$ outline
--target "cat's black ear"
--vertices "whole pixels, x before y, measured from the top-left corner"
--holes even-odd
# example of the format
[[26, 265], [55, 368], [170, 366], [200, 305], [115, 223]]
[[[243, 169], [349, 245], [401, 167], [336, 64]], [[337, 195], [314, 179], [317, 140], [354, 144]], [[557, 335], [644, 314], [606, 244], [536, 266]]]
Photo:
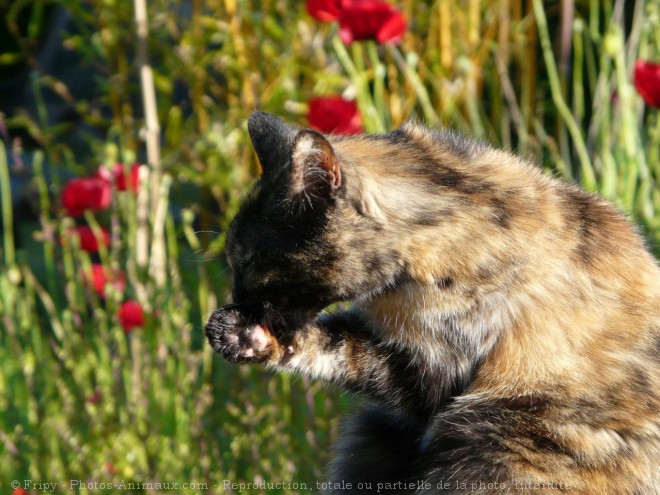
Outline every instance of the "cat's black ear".
[[309, 199], [329, 199], [342, 186], [342, 178], [340, 166], [332, 146], [322, 134], [310, 129], [298, 131], [292, 144], [291, 169], [289, 181], [291, 197], [297, 197], [304, 196]]
[[296, 130], [274, 115], [258, 111], [254, 111], [248, 119], [248, 130], [255, 150], [262, 168], [264, 174], [268, 174], [280, 168], [290, 159], [292, 151], [292, 141], [296, 134]]

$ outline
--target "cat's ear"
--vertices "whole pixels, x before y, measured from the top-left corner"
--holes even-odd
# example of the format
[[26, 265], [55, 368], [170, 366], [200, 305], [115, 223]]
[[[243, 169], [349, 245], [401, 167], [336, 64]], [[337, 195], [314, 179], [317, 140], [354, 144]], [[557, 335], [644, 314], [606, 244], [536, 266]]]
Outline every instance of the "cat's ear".
[[291, 198], [305, 198], [309, 201], [328, 200], [342, 185], [341, 170], [332, 146], [322, 134], [310, 129], [298, 130], [271, 114], [255, 111], [248, 120], [248, 130], [264, 174], [269, 175], [289, 164], [289, 194]]
[[292, 142], [296, 134], [296, 130], [274, 115], [258, 111], [254, 111], [248, 119], [248, 131], [263, 171], [264, 176], [282, 167], [290, 159], [292, 151]]
[[333, 149], [328, 140], [320, 133], [310, 129], [305, 129], [298, 132], [292, 144], [291, 169], [289, 180], [290, 194], [293, 198], [303, 196], [309, 199], [330, 199], [342, 185], [342, 178], [340, 166]]

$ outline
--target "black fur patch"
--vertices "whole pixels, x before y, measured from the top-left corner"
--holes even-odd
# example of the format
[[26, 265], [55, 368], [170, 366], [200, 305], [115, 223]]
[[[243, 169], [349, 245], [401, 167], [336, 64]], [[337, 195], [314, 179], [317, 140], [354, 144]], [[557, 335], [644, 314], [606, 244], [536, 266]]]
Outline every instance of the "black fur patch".
[[402, 128], [400, 128], [393, 131], [383, 137], [393, 144], [400, 145], [409, 144], [413, 143], [410, 137]]
[[438, 209], [420, 212], [415, 214], [412, 221], [417, 225], [424, 227], [437, 227], [450, 220], [455, 214], [453, 209], [448, 208], [443, 210]]
[[547, 398], [542, 396], [526, 395], [506, 398], [501, 398], [493, 401], [493, 406], [496, 408], [501, 408], [506, 410], [521, 411], [539, 411], [547, 408], [552, 402]]
[[444, 290], [446, 289], [450, 289], [452, 288], [454, 284], [454, 280], [452, 278], [448, 277], [443, 278], [435, 281], [435, 285], [439, 288]]
[[279, 168], [289, 161], [292, 149], [291, 146], [295, 131], [292, 127], [273, 115], [262, 112], [254, 112], [250, 117], [248, 121], [248, 130], [264, 173], [267, 175]]
[[[419, 479], [422, 456], [420, 445], [424, 425], [416, 423], [406, 418], [378, 409], [368, 408], [346, 421], [340, 432], [340, 438], [335, 448], [335, 457], [330, 466], [330, 483], [342, 484], [346, 487], [350, 484], [351, 488], [332, 490], [328, 492], [346, 495], [352, 494], [377, 493], [380, 483], [406, 483], [413, 484]], [[380, 493], [404, 493], [404, 490], [390, 491], [381, 489]], [[414, 493], [415, 489], [408, 492]]]
[[[267, 188], [263, 187], [261, 192], [245, 202], [232, 223], [228, 233], [227, 247], [234, 271], [234, 303], [269, 302], [283, 311], [291, 306], [322, 309], [326, 305], [334, 301], [330, 277], [340, 256], [334, 246], [319, 241], [320, 235], [328, 221], [327, 215], [320, 211], [290, 212], [267, 196]], [[241, 252], [249, 247], [251, 252]]]
[[508, 229], [510, 227], [511, 219], [512, 215], [509, 209], [508, 205], [506, 201], [500, 198], [496, 197], [492, 197], [490, 200], [491, 212], [492, 210], [491, 220], [494, 224], [504, 229]]
[[350, 328], [353, 335], [359, 335], [369, 339], [370, 333], [368, 324], [358, 312], [339, 312], [337, 313], [328, 313], [324, 314], [319, 317], [319, 323], [327, 332], [330, 337], [326, 350], [333, 350], [344, 344], [345, 340], [344, 329]]
[[600, 210], [595, 203], [595, 199], [587, 193], [576, 189], [570, 189], [565, 192], [565, 196], [567, 200], [566, 210], [569, 217], [575, 224], [578, 230], [579, 238], [579, 243], [576, 249], [578, 256], [583, 263], [588, 265], [592, 263], [594, 252], [598, 250], [597, 245], [600, 226], [600, 220], [599, 218]]
[[492, 190], [492, 185], [486, 181], [476, 178], [445, 165], [440, 164], [434, 168], [419, 168], [413, 171], [418, 174], [422, 180], [427, 180], [436, 186], [453, 190], [468, 195], [481, 194]]

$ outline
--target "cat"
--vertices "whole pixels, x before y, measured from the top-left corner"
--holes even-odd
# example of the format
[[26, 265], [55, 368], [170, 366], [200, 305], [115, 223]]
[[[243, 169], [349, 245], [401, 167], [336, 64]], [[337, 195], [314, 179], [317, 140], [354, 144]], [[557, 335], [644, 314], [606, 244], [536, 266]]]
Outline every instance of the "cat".
[[[232, 304], [213, 312], [205, 331], [212, 348], [232, 363], [262, 363], [273, 369], [303, 373], [367, 397], [368, 403], [342, 430], [329, 467], [326, 493], [405, 493], [428, 494], [555, 493], [637, 495], [660, 493], [660, 268], [631, 223], [617, 209], [599, 197], [544, 174], [539, 167], [513, 155], [464, 138], [452, 132], [432, 130], [411, 122], [388, 134], [341, 137], [292, 127], [273, 115], [255, 111], [249, 119], [248, 130], [263, 171], [227, 231], [226, 254], [234, 275]], [[339, 301], [351, 301], [335, 310], [325, 310]]]

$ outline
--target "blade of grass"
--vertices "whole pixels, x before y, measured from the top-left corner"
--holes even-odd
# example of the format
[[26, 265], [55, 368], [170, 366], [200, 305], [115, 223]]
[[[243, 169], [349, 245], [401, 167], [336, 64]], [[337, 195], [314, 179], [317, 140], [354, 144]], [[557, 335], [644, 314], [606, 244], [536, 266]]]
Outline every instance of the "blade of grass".
[[406, 60], [394, 45], [387, 45], [387, 49], [392, 56], [398, 66], [404, 73], [406, 77], [415, 90], [415, 93], [422, 107], [426, 122], [431, 125], [437, 125], [441, 120], [433, 107], [428, 91], [413, 66], [417, 59], [415, 53], [408, 53]]
[[4, 258], [7, 268], [11, 270], [14, 269], [16, 263], [13, 216], [12, 198], [10, 177], [6, 151], [4, 142], [0, 139], [0, 188], [2, 208], [3, 228], [3, 236]]

